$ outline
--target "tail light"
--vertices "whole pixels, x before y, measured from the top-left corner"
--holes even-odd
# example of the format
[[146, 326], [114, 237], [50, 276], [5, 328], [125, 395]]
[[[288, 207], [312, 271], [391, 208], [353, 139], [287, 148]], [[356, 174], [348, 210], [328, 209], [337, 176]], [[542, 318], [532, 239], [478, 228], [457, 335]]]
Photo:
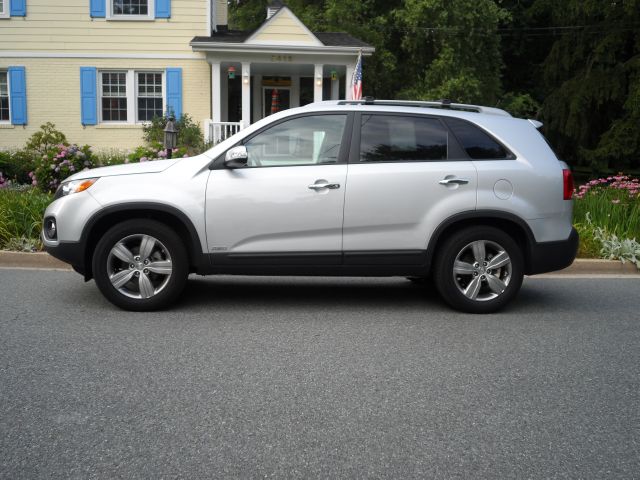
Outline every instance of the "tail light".
[[573, 177], [570, 169], [563, 169], [563, 200], [571, 200], [573, 195], [574, 187]]

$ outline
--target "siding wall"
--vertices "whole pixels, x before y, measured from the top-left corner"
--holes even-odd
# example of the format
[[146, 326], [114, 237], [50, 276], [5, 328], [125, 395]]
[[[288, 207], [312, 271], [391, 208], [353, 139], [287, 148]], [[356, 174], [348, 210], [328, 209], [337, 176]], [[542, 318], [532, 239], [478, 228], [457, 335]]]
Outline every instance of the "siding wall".
[[203, 120], [210, 117], [210, 65], [204, 60], [93, 59], [51, 59], [47, 58], [25, 59], [8, 59], [0, 57], [0, 69], [13, 65], [24, 65], [26, 69], [28, 124], [25, 128], [21, 126], [0, 126], [0, 148], [11, 148], [23, 146], [27, 138], [37, 130], [41, 124], [51, 120], [66, 135], [68, 140], [73, 143], [92, 145], [100, 149], [125, 149], [134, 147], [142, 144], [142, 128], [138, 125], [122, 125], [112, 126], [100, 125], [83, 127], [81, 123], [80, 102], [80, 66], [94, 66], [99, 68], [140, 69], [156, 69], [163, 70], [168, 67], [181, 67], [183, 84], [183, 110], [202, 126]]
[[[134, 53], [188, 53], [192, 52], [189, 42], [195, 35], [209, 35], [207, 28], [207, 0], [172, 0], [171, 5], [171, 18], [148, 21], [120, 21], [90, 18], [89, 0], [27, 0], [27, 16], [0, 20], [0, 57], [3, 51], [90, 52], [113, 53], [121, 52]], [[227, 15], [218, 4], [217, 15]]]
[[318, 41], [305, 30], [299, 24], [291, 15], [288, 11], [284, 10], [279, 12], [275, 18], [252, 40], [256, 42], [291, 42], [294, 44], [308, 44], [315, 45]]

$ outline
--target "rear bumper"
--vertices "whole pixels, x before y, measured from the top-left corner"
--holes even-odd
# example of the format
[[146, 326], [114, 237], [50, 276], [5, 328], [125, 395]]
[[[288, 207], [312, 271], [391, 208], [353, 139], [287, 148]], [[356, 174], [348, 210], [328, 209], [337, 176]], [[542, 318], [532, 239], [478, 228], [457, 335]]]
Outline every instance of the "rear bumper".
[[568, 239], [561, 241], [535, 243], [531, 245], [529, 259], [526, 274], [531, 275], [560, 270], [565, 268], [572, 264], [576, 257], [579, 243], [579, 235], [573, 227]]

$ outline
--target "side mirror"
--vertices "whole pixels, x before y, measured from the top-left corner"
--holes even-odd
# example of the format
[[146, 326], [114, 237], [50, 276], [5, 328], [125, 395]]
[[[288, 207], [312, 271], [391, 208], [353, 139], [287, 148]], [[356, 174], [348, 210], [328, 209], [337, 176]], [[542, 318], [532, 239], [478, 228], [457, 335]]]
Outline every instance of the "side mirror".
[[225, 156], [224, 163], [227, 168], [239, 168], [246, 167], [248, 162], [248, 153], [246, 147], [242, 145], [231, 148], [227, 151]]

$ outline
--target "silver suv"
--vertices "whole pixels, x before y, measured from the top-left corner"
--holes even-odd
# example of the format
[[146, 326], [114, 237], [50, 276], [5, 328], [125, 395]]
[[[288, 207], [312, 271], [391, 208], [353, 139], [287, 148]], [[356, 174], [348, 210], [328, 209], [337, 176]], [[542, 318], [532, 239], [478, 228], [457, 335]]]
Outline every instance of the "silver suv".
[[179, 296], [190, 273], [202, 274], [369, 276], [404, 276], [416, 282], [432, 282], [448, 305], [463, 311], [481, 313], [496, 311], [516, 296], [524, 276], [557, 270], [573, 263], [579, 239], [572, 225], [572, 177], [567, 165], [559, 160], [538, 130], [540, 122], [514, 118], [502, 110], [444, 102], [408, 102], [367, 100], [322, 102], [277, 113], [255, 123], [201, 155], [191, 158], [106, 167], [80, 172], [65, 180], [45, 214], [42, 235], [47, 252], [71, 264], [87, 281], [93, 277], [106, 299], [127, 310], [150, 310], [167, 306]]

